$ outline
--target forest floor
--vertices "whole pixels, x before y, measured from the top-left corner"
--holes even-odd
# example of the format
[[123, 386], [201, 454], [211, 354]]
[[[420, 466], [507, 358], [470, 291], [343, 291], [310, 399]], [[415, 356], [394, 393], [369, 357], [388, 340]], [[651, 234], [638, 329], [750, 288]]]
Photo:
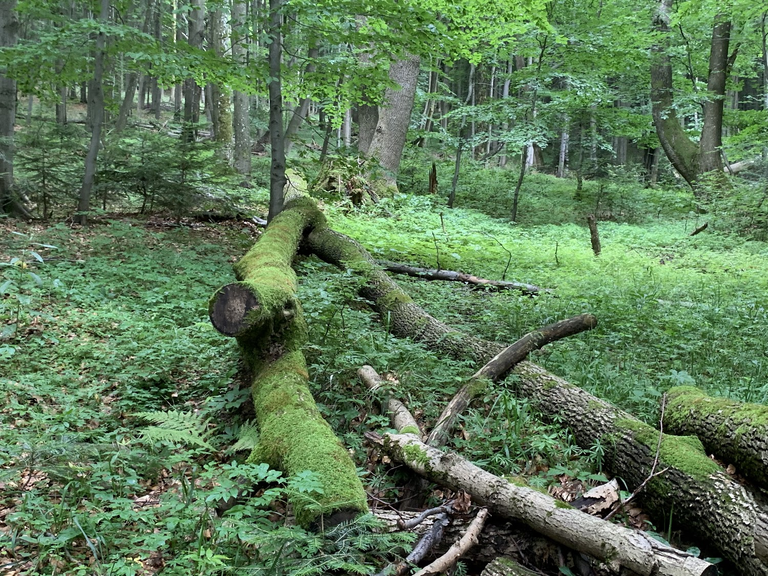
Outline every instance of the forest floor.
[[[374, 573], [392, 559], [393, 542], [370, 534], [364, 521], [331, 540], [285, 525], [282, 506], [268, 503], [291, 490], [310, 490], [261, 467], [241, 464], [249, 445], [250, 398], [241, 376], [236, 343], [219, 335], [208, 322], [207, 301], [215, 289], [233, 279], [231, 266], [257, 238], [260, 230], [248, 223], [170, 225], [159, 219], [104, 218], [85, 230], [62, 223], [43, 226], [0, 220], [4, 268], [0, 269], [0, 444], [0, 573], [7, 574], [216, 574], [234, 570], [258, 574], [324, 574], [343, 561], [363, 573]], [[768, 402], [768, 351], [763, 334], [768, 320], [768, 243], [748, 240], [714, 226], [694, 237], [688, 234], [705, 219], [690, 212], [671, 194], [643, 204], [618, 195], [599, 223], [604, 252], [595, 258], [581, 213], [556, 202], [542, 179], [541, 194], [524, 200], [519, 225], [500, 218], [499, 202], [468, 192], [451, 211], [433, 196], [404, 195], [384, 205], [361, 209], [328, 201], [324, 206], [333, 227], [359, 240], [377, 258], [535, 284], [553, 291], [536, 297], [474, 289], [461, 284], [397, 278], [419, 304], [444, 321], [489, 339], [510, 343], [535, 328], [584, 312], [596, 314], [597, 329], [551, 345], [534, 355], [536, 363], [653, 424], [658, 420], [660, 397], [672, 385], [694, 384], [713, 394], [758, 403]], [[442, 358], [409, 341], [393, 338], [357, 295], [355, 279], [311, 257], [299, 261], [300, 295], [311, 328], [307, 354], [313, 389], [321, 410], [354, 456], [373, 503], [397, 501], [405, 472], [371, 456], [362, 433], [388, 426], [359, 384], [355, 371], [365, 363], [399, 381], [400, 395], [420, 420], [431, 423], [475, 367]], [[571, 442], [568, 431], [539, 422], [533, 409], [500, 386], [466, 413], [453, 447], [496, 474], [525, 475], [534, 486], [552, 487], [574, 477], [586, 483], [601, 481], [601, 447], [583, 451]], [[270, 487], [222, 514], [214, 512], [245, 481]], [[648, 527], [679, 544], [679, 528], [671, 517]], [[364, 546], [351, 543], [363, 532], [369, 539]]]

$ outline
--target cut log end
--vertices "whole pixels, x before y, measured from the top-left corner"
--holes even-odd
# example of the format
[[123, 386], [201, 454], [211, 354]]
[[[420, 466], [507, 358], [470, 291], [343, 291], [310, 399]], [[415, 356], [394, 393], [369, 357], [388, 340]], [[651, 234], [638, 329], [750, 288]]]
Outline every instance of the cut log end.
[[251, 312], [259, 309], [259, 302], [254, 293], [241, 284], [233, 283], [224, 286], [216, 292], [212, 299], [209, 309], [209, 316], [213, 325], [218, 331], [227, 336], [236, 336], [249, 327], [248, 317]]

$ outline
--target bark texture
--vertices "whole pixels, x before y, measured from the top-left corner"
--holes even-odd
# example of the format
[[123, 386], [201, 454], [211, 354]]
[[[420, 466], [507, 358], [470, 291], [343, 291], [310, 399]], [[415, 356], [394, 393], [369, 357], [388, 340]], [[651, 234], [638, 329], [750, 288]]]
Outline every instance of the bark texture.
[[768, 407], [757, 404], [742, 403], [724, 398], [716, 398], [708, 396], [700, 389], [693, 387], [678, 387], [668, 391], [668, 401], [665, 412], [664, 425], [671, 433], [696, 436], [700, 439], [708, 453], [712, 453], [727, 463], [734, 464], [738, 473], [746, 476], [764, 487], [768, 487]]
[[502, 557], [496, 559], [485, 567], [484, 571], [481, 574], [481, 576], [539, 576], [539, 573], [529, 570], [510, 558], [500, 558]]
[[281, 76], [282, 41], [280, 8], [283, 0], [270, 0], [270, 10], [269, 33], [271, 40], [269, 47], [269, 69], [270, 73], [269, 92], [270, 113], [269, 118], [269, 126], [271, 149], [270, 187], [270, 198], [268, 220], [272, 220], [283, 208], [283, 190], [286, 181], [285, 172], [286, 165], [285, 154], [285, 142], [282, 117], [283, 111]]
[[[233, 128], [234, 136], [233, 165], [238, 174], [249, 175], [251, 171], [250, 105], [249, 95], [239, 91], [233, 91]], [[232, 58], [241, 65], [246, 65], [247, 46], [246, 35], [241, 31], [246, 24], [246, 2], [242, 0], [233, 0], [232, 7]]]
[[716, 575], [716, 568], [712, 565], [661, 543], [641, 532], [628, 529], [586, 514], [531, 488], [514, 484], [485, 471], [452, 452], [446, 453], [428, 446], [412, 434], [385, 434], [384, 447], [386, 452], [421, 475], [440, 484], [465, 491], [472, 496], [473, 501], [488, 507], [493, 514], [520, 520], [537, 531], [571, 548], [582, 551], [607, 563], [616, 570], [623, 568], [644, 576], [658, 575], [679, 576]]
[[[393, 62], [390, 67], [389, 78], [400, 88], [387, 88], [385, 95], [385, 106], [379, 108], [377, 122], [370, 144], [367, 149], [368, 155], [376, 158], [384, 171], [384, 180], [388, 188], [396, 189], [396, 179], [410, 121], [417, 86], [420, 67], [420, 60], [418, 56], [411, 55], [405, 59]], [[385, 195], [386, 189], [380, 189], [379, 196]]]

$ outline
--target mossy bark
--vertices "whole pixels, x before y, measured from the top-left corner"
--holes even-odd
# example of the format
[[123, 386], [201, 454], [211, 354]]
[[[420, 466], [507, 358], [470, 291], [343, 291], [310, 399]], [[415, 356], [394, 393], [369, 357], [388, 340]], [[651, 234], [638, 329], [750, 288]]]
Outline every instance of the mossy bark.
[[291, 201], [270, 224], [258, 242], [234, 267], [239, 283], [223, 287], [212, 298], [210, 308], [212, 322], [223, 333], [236, 336], [244, 358], [254, 374], [252, 393], [260, 438], [248, 461], [266, 462], [290, 475], [307, 470], [317, 473], [322, 486], [322, 494], [291, 498], [297, 521], [303, 525], [341, 520], [367, 510], [366, 495], [349, 454], [320, 414], [309, 389], [306, 364], [301, 350], [307, 339], [307, 331], [301, 307], [296, 295], [296, 277], [291, 265], [303, 233], [309, 227], [325, 220], [310, 199], [300, 198]]
[[728, 464], [734, 464], [738, 473], [746, 476], [764, 487], [768, 487], [768, 406], [739, 402], [723, 398], [716, 398], [708, 396], [700, 389], [693, 387], [677, 387], [669, 391], [664, 421], [664, 427], [674, 434], [694, 435], [700, 439], [708, 453], [712, 453]]
[[[648, 483], [646, 505], [658, 518], [673, 513], [676, 525], [682, 523], [691, 533], [715, 545], [737, 568], [740, 574], [768, 576], [768, 514], [765, 506], [748, 491], [723, 472], [717, 464], [707, 457], [697, 439], [665, 436], [657, 469], [670, 468], [666, 472]], [[631, 490], [651, 475], [659, 432], [635, 418], [529, 362], [522, 362], [512, 371], [518, 395], [533, 400], [545, 415], [558, 419], [571, 429], [578, 444], [590, 450], [599, 441], [605, 452], [605, 469], [624, 479]], [[360, 290], [361, 295], [372, 301], [382, 320], [394, 334], [420, 341], [432, 349], [458, 359], [470, 359], [482, 365], [502, 351], [503, 345], [464, 334], [435, 319], [414, 303], [406, 293], [376, 265], [370, 255], [355, 241], [326, 227], [314, 229], [308, 236], [309, 248], [324, 260], [360, 273], [365, 281]]]

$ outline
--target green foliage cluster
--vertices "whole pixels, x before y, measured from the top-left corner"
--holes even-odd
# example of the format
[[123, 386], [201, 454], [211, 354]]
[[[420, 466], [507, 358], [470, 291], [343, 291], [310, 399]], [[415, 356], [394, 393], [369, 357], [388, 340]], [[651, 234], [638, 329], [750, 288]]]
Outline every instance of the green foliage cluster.
[[[105, 146], [98, 159], [99, 166], [94, 192], [94, 203], [103, 211], [137, 212], [141, 214], [161, 212], [168, 214], [177, 220], [194, 212], [213, 209], [223, 213], [232, 213], [236, 204], [249, 206], [254, 196], [249, 190], [234, 191], [235, 175], [217, 153], [217, 144], [209, 140], [186, 141], [171, 134], [133, 128], [104, 138]], [[45, 219], [71, 213], [77, 199], [82, 178], [82, 168], [77, 160], [87, 148], [87, 134], [76, 124], [60, 125], [46, 120], [19, 132], [16, 177], [18, 190], [33, 204], [35, 214]]]

